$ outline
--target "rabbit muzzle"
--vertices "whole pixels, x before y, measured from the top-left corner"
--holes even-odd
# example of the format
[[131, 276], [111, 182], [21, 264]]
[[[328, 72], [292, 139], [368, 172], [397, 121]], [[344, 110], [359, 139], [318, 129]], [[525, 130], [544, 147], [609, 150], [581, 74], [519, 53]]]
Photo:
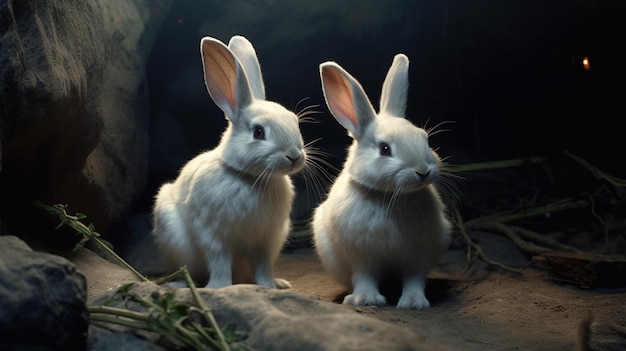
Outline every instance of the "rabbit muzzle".
[[285, 155], [286, 159], [290, 162], [290, 166], [288, 168], [286, 172], [290, 174], [296, 173], [300, 171], [304, 168], [306, 161], [306, 153], [302, 150], [296, 150], [298, 151], [293, 151]]

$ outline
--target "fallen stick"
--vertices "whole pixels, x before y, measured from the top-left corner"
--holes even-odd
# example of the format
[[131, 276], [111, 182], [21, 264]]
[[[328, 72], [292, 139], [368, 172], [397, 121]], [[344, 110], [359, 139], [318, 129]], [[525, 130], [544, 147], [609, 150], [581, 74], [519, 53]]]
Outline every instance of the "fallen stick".
[[626, 187], [626, 180], [610, 175], [604, 172], [598, 168], [592, 165], [585, 160], [567, 151], [564, 151], [566, 155], [584, 167], [588, 169], [595, 178], [600, 180], [604, 180], [616, 187]]
[[473, 219], [466, 222], [466, 226], [471, 226], [478, 222], [490, 222], [494, 221], [503, 223], [535, 216], [549, 213], [578, 208], [583, 208], [589, 206], [589, 202], [582, 200], [573, 200], [565, 199], [548, 204], [543, 206], [533, 207], [502, 212]]
[[468, 246], [467, 255], [468, 265], [463, 273], [469, 269], [473, 260], [471, 257], [471, 251], [473, 248], [479, 258], [488, 264], [492, 265], [511, 272], [518, 274], [522, 274], [521, 270], [510, 267], [501, 263], [488, 258], [479, 245], [473, 242], [471, 238], [467, 232], [461, 215], [457, 207], [453, 207], [456, 226], [466, 242]]
[[552, 251], [550, 248], [546, 248], [526, 241], [521, 238], [515, 231], [512, 227], [506, 225], [500, 222], [494, 221], [479, 221], [481, 222], [476, 222], [471, 225], [471, 229], [477, 229], [484, 230], [492, 232], [499, 232], [503, 234], [508, 238], [518, 247], [522, 250], [529, 253], [534, 254], [539, 254], [547, 252]]

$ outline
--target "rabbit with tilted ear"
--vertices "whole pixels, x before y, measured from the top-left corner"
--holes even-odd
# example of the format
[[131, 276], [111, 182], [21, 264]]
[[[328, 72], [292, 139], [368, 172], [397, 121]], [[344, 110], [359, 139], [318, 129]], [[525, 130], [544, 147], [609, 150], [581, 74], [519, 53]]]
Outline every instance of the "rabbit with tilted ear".
[[272, 287], [289, 288], [289, 282], [273, 278], [272, 268], [286, 240], [290, 225], [290, 213], [295, 191], [290, 176], [302, 170], [307, 158], [296, 115], [275, 102], [267, 101], [259, 64], [252, 44], [243, 36], [233, 36], [227, 46], [217, 39], [205, 36], [201, 41], [201, 51], [205, 82], [210, 96], [218, 107], [225, 113], [228, 125], [218, 145], [212, 150], [200, 154], [184, 165], [175, 181], [162, 185], [156, 196], [154, 208], [154, 232], [156, 243], [171, 269], [186, 265], [196, 282], [208, 281], [207, 287], [216, 288], [232, 285], [248, 272], [256, 284]]
[[428, 273], [434, 267], [449, 245], [451, 225], [446, 216], [446, 209], [434, 184], [440, 172], [440, 158], [430, 147], [426, 131], [413, 125], [405, 117], [408, 83], [408, 57], [399, 53], [394, 59], [383, 84], [380, 105], [380, 113], [376, 113], [359, 82], [335, 62], [327, 62], [320, 65], [323, 92], [329, 109], [337, 121], [346, 128], [354, 140], [349, 149], [347, 158], [341, 171], [323, 202], [316, 208], [313, 219], [314, 240], [316, 251], [324, 267], [341, 283], [352, 290], [342, 303], [356, 305], [385, 305], [387, 300], [379, 291], [379, 282], [389, 276], [402, 278], [402, 292], [396, 307], [408, 309], [422, 309], [430, 306], [425, 294], [425, 285]]

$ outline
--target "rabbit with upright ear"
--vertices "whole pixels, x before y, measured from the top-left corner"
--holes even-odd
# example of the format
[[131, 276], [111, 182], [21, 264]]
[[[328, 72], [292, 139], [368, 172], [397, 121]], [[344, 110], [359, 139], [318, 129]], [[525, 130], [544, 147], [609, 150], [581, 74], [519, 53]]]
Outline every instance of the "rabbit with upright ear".
[[186, 264], [195, 282], [208, 282], [206, 287], [219, 288], [236, 283], [246, 271], [253, 276], [253, 283], [270, 287], [289, 288], [289, 282], [273, 278], [272, 268], [286, 240], [290, 226], [290, 213], [294, 196], [294, 189], [290, 176], [302, 170], [307, 158], [297, 116], [277, 103], [266, 100], [260, 66], [253, 46], [244, 36], [233, 36], [227, 46], [219, 40], [209, 37], [201, 38], [201, 51], [205, 82], [209, 94], [215, 103], [224, 113], [228, 123], [219, 143], [214, 149], [200, 154], [184, 165], [175, 181], [162, 185], [155, 198], [153, 231], [156, 243], [172, 270]]
[[316, 208], [313, 218], [314, 244], [323, 266], [341, 283], [353, 291], [343, 299], [343, 304], [362, 305], [386, 305], [386, 298], [378, 292], [381, 280], [389, 276], [399, 277], [402, 281], [402, 292], [396, 308], [421, 309], [431, 306], [425, 295], [425, 285], [428, 273], [437, 263], [450, 243], [451, 224], [446, 217], [446, 209], [434, 184], [440, 172], [440, 158], [429, 146], [427, 131], [415, 126], [404, 117], [408, 90], [408, 57], [399, 53], [394, 59], [383, 84], [379, 113], [377, 114], [359, 82], [335, 62], [325, 62], [319, 66], [323, 90], [327, 105], [332, 114], [354, 139], [343, 167], [323, 202]]

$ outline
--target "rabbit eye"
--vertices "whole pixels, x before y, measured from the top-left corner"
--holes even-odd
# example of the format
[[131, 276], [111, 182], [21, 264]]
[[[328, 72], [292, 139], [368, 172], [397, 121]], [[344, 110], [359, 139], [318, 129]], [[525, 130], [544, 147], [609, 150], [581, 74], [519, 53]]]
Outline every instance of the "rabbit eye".
[[381, 143], [380, 146], [380, 155], [383, 156], [391, 156], [391, 147], [386, 143]]
[[253, 131], [253, 135], [254, 139], [258, 139], [263, 140], [265, 139], [265, 132], [263, 127], [261, 126], [255, 126]]

